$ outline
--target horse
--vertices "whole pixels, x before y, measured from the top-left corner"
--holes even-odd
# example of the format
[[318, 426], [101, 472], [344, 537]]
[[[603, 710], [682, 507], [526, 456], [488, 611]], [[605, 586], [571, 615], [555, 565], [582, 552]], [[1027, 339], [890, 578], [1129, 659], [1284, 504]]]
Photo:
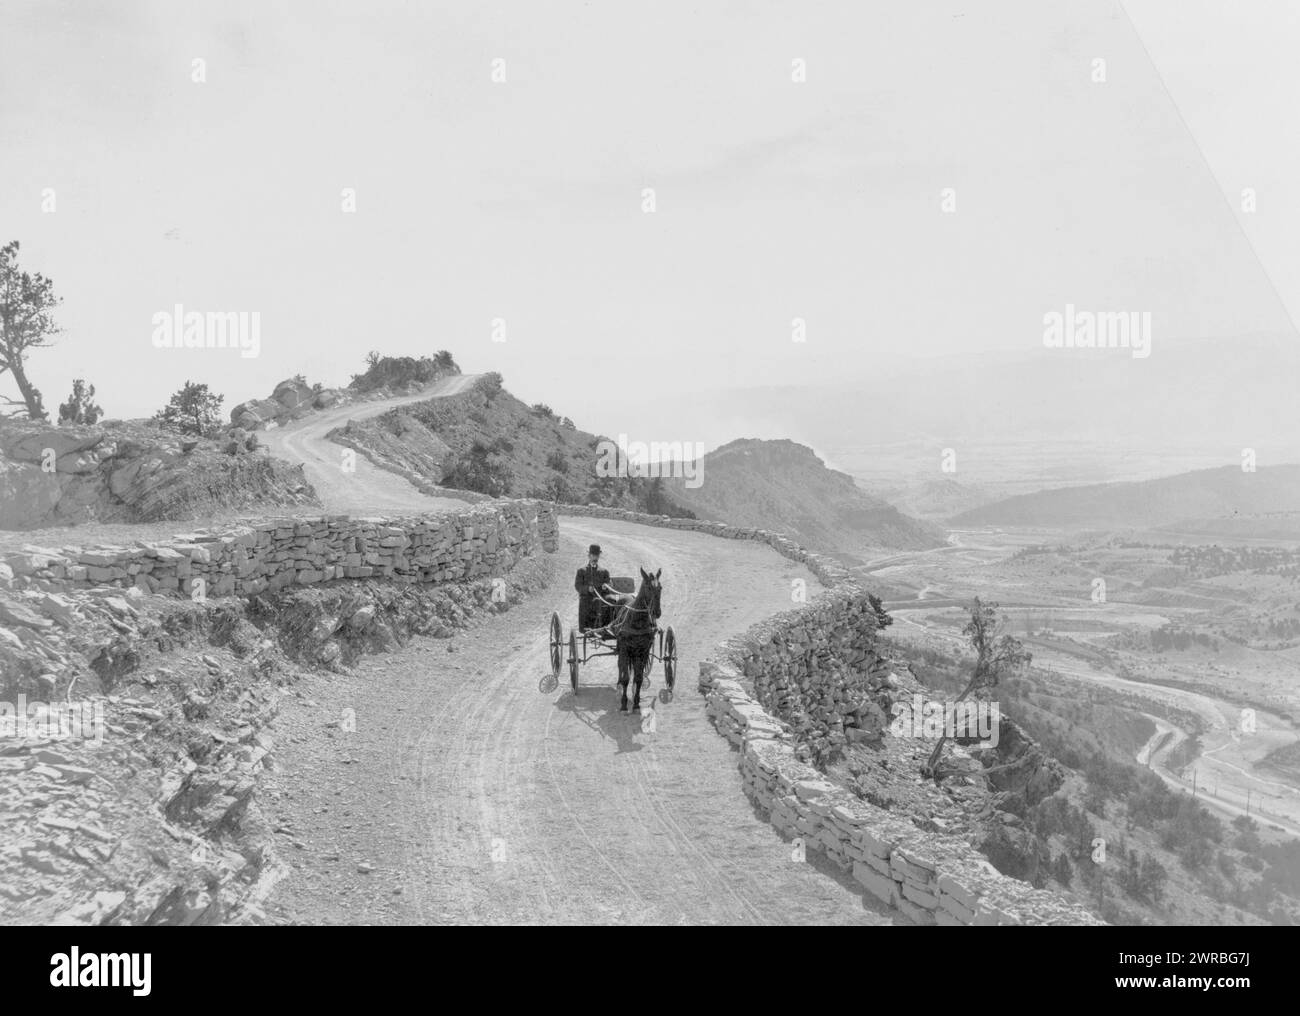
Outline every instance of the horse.
[[630, 675], [634, 675], [634, 691], [633, 712], [640, 712], [640, 693], [657, 629], [657, 620], [661, 615], [661, 569], [652, 575], [640, 568], [641, 584], [636, 594], [618, 594], [619, 611], [609, 627], [616, 637], [618, 664], [618, 682], [621, 693], [621, 712], [628, 712], [627, 689]]

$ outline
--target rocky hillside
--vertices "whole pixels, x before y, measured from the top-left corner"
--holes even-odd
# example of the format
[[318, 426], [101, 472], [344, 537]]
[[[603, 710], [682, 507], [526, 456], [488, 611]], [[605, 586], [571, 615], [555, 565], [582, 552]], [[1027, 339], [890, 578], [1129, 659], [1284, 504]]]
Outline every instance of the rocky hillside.
[[237, 612], [218, 612], [188, 601], [146, 596], [138, 589], [100, 589], [73, 593], [6, 592], [0, 580], [0, 696], [27, 705], [27, 721], [20, 725], [10, 717], [0, 753], [0, 811], [5, 812], [6, 849], [0, 851], [0, 924], [119, 925], [261, 923], [257, 888], [275, 869], [271, 830], [262, 820], [253, 790], [273, 744], [266, 728], [274, 714], [286, 665], [282, 654]]
[[353, 377], [349, 385], [341, 388], [325, 388], [321, 383], [309, 384], [301, 374], [276, 384], [269, 399], [247, 401], [234, 407], [231, 412], [232, 425], [251, 430], [285, 424], [317, 410], [327, 409], [353, 402], [380, 399], [417, 392], [443, 377], [462, 373], [449, 353], [441, 350], [435, 358], [385, 357], [373, 352], [367, 358], [367, 371]]
[[859, 489], [851, 477], [828, 468], [810, 449], [789, 441], [738, 440], [704, 457], [703, 484], [691, 489], [685, 478], [597, 477], [601, 442], [610, 439], [582, 430], [544, 405], [528, 406], [503, 389], [499, 375], [489, 375], [465, 393], [403, 406], [379, 417], [351, 422], [330, 435], [333, 440], [359, 450], [397, 472], [429, 478], [432, 483], [494, 495], [541, 497], [563, 503], [626, 508], [653, 514], [680, 515], [781, 531], [813, 550], [832, 553], [852, 564], [873, 549], [922, 549], [942, 543], [944, 533], [936, 526], [910, 517]]
[[279, 847], [291, 856], [304, 846], [295, 833], [267, 821], [261, 810], [265, 777], [274, 767], [273, 722], [286, 701], [299, 711], [316, 707], [294, 687], [305, 668], [339, 668], [366, 653], [385, 652], [418, 634], [448, 640], [489, 614], [504, 613], [550, 581], [550, 571], [532, 561], [512, 571], [502, 589], [494, 579], [409, 587], [371, 579], [312, 588], [293, 585], [252, 598], [234, 597], [201, 601], [146, 594], [141, 588], [49, 589], [0, 565], [0, 701], [26, 707], [23, 724], [0, 711], [0, 812], [4, 817], [0, 864], [0, 925], [209, 925], [290, 922], [293, 916], [262, 911], [266, 891], [286, 869]]
[[681, 478], [664, 481], [672, 497], [701, 517], [743, 526], [758, 526], [782, 531], [808, 548], [836, 555], [850, 562], [861, 560], [869, 549], [922, 549], [943, 544], [943, 532], [939, 527], [911, 517], [860, 489], [849, 475], [829, 468], [810, 448], [787, 440], [773, 441], [741, 439], [723, 446], [703, 457], [702, 483], [693, 489]]
[[53, 426], [41, 423], [7, 421], [0, 424], [0, 528], [17, 530], [95, 522], [137, 523], [200, 518], [255, 506], [313, 506], [319, 502], [300, 469], [256, 451], [256, 441], [237, 427], [217, 441], [185, 438], [149, 423], [113, 421], [97, 426]]
[[595, 504], [670, 515], [688, 514], [666, 497], [661, 485], [643, 478], [597, 477], [601, 436], [578, 429], [568, 417], [560, 417], [543, 404], [530, 407], [504, 389], [499, 375], [489, 374], [463, 393], [406, 405], [377, 417], [351, 422], [330, 434], [331, 439], [364, 452], [375, 462], [403, 473], [414, 473], [440, 485], [496, 496], [535, 497], [571, 504]]
[[951, 520], [956, 525], [1001, 525], [1103, 529], [1143, 529], [1190, 520], [1226, 519], [1294, 512], [1300, 504], [1300, 465], [1263, 466], [1253, 473], [1243, 472], [1239, 466], [1194, 471], [1142, 482], [1100, 484], [1051, 490], [1009, 498], [962, 513]]

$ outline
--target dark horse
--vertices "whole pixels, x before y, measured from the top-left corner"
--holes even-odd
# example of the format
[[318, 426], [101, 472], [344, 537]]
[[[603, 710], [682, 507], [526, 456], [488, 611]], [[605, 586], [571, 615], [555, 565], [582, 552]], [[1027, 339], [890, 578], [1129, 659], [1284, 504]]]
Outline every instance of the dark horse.
[[627, 691], [630, 673], [634, 673], [634, 691], [633, 712], [640, 711], [640, 693], [657, 629], [657, 621], [661, 614], [661, 585], [659, 580], [662, 568], [652, 575], [639, 568], [642, 581], [634, 597], [626, 594], [619, 596], [620, 608], [610, 627], [617, 639], [618, 668], [618, 682], [621, 692], [621, 712], [628, 712]]

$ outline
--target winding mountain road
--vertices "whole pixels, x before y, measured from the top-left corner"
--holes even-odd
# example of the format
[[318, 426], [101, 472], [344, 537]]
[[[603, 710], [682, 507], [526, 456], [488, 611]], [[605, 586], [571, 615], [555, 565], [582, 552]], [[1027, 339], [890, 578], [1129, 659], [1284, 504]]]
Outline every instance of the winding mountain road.
[[361, 454], [347, 457], [355, 469], [349, 472], [344, 470], [344, 454], [350, 450], [325, 439], [328, 433], [352, 420], [368, 419], [403, 405], [456, 394], [470, 387], [481, 375], [456, 375], [441, 379], [420, 393], [381, 401], [354, 403], [315, 413], [286, 425], [261, 432], [261, 439], [272, 455], [290, 462], [301, 463], [308, 480], [316, 489], [330, 511], [360, 515], [418, 511], [456, 510], [466, 507], [463, 499], [422, 497], [403, 477], [377, 467]]
[[[867, 904], [851, 882], [811, 851], [801, 861], [744, 798], [735, 753], [708, 723], [695, 682], [699, 662], [720, 641], [789, 606], [792, 579], [817, 583], [805, 569], [758, 544], [607, 520], [562, 518], [560, 551], [524, 566], [548, 571], [551, 584], [505, 614], [488, 616], [453, 640], [418, 639], [394, 653], [366, 658], [347, 675], [310, 675], [280, 713], [276, 772], [268, 779], [266, 813], [278, 830], [289, 873], [271, 894], [270, 905], [295, 920], [308, 923], [890, 924], [899, 919]], [[590, 541], [601, 543], [613, 574], [635, 574], [637, 566], [663, 568], [665, 622], [676, 628], [681, 656], [675, 700], [662, 703], [663, 668], [656, 663], [643, 717], [619, 713], [612, 658], [587, 664], [578, 695], [549, 679], [547, 624], [553, 610], [570, 626], [577, 609], [572, 579]], [[332, 467], [338, 451], [323, 435], [341, 422], [336, 411], [277, 435], [276, 453], [305, 464], [328, 510], [424, 512], [448, 507], [393, 476], [373, 503], [355, 489], [356, 478]], [[355, 717], [355, 732], [339, 729], [343, 716]], [[366, 407], [383, 413], [392, 403]]]

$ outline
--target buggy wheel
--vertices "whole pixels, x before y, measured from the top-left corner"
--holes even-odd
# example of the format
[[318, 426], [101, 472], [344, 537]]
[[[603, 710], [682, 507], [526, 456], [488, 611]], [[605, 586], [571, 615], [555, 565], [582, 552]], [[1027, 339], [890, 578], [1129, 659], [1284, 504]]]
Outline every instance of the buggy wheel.
[[578, 692], [578, 678], [580, 663], [577, 653], [577, 639], [575, 631], [571, 629], [569, 635], [569, 657], [568, 661], [571, 684], [574, 694]]
[[662, 657], [666, 684], [671, 695], [675, 687], [675, 682], [677, 659], [677, 651], [675, 634], [671, 626], [666, 629], [663, 642]]
[[563, 632], [560, 620], [557, 613], [553, 613], [550, 625], [550, 648], [549, 652], [552, 676], [558, 678], [562, 662], [563, 638]]

